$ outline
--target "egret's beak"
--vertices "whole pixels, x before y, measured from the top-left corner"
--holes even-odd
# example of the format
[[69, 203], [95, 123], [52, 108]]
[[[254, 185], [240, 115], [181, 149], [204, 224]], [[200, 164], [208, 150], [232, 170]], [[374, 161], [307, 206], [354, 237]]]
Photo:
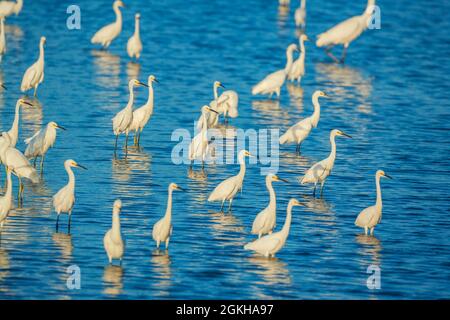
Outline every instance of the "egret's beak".
[[56, 127], [65, 131], [67, 130], [67, 129], [59, 125], [56, 126]]
[[159, 83], [159, 82], [155, 77], [153, 80], [154, 82]]
[[148, 87], [148, 85], [142, 82], [138, 82], [138, 85]]
[[35, 106], [33, 104], [27, 101], [22, 101], [23, 104], [30, 106]]
[[226, 89], [225, 88], [225, 86], [221, 83], [220, 82], [219, 87]]
[[348, 137], [349, 138], [353, 138], [351, 136], [341, 131], [341, 135], [344, 136]]
[[76, 167], [83, 168], [81, 169], [87, 170], [87, 168], [79, 164], [76, 164]]
[[217, 111], [211, 108], [208, 108], [208, 110], [217, 114], [219, 114]]
[[394, 179], [392, 177], [385, 173], [384, 176], [385, 177], [390, 179]]
[[306, 35], [305, 40], [306, 41], [310, 41], [310, 40]]
[[324, 91], [324, 97], [329, 98], [330, 96], [326, 93]]
[[175, 188], [180, 191], [186, 191], [184, 189], [178, 186]]
[[253, 157], [253, 155], [249, 153], [247, 153], [248, 158], [249, 157]]
[[0, 84], [0, 85], [3, 89], [7, 90], [6, 86], [4, 84]]
[[289, 183], [289, 181], [285, 179], [277, 177], [278, 181], [283, 181], [281, 182]]

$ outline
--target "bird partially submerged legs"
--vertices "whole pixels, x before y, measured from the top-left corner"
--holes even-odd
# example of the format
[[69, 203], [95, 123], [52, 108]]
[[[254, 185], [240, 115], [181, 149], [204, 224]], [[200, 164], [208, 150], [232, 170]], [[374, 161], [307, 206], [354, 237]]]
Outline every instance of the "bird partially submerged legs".
[[314, 186], [313, 197], [317, 196], [316, 195], [316, 188], [317, 184], [315, 182]]
[[322, 181], [321, 183], [320, 198], [324, 197], [323, 196], [323, 189], [325, 181]]
[[348, 46], [344, 45], [342, 55], [340, 61], [341, 64], [344, 64], [347, 52], [347, 50]]
[[57, 214], [56, 227], [56, 233], [58, 233], [59, 225], [59, 220], [60, 214]]
[[72, 211], [69, 211], [69, 215], [68, 228], [68, 234], [70, 234], [71, 222], [71, 217]]
[[325, 48], [325, 53], [331, 58], [332, 58], [335, 63], [340, 63], [340, 60], [333, 55], [331, 51], [332, 47], [333, 46], [330, 46]]
[[42, 177], [43, 174], [43, 168], [45, 155], [42, 155], [41, 157], [40, 168], [40, 173]]
[[223, 212], [224, 204], [225, 200], [223, 200], [222, 203], [221, 207], [220, 212]]
[[298, 143], [296, 147], [296, 152], [299, 156], [301, 154], [301, 150], [300, 152], [301, 147], [301, 143]]
[[117, 147], [118, 139], [118, 135], [117, 133], [115, 140], [114, 155], [116, 155]]
[[233, 199], [230, 199], [229, 201], [229, 205], [228, 212], [231, 212]]

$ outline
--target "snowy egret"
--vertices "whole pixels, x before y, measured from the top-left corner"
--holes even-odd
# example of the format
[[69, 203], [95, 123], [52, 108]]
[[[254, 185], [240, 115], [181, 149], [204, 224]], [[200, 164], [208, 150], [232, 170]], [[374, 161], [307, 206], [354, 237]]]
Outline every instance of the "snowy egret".
[[35, 106], [33, 104], [23, 99], [18, 99], [16, 103], [15, 110], [15, 115], [12, 126], [8, 132], [8, 133], [10, 140], [10, 145], [11, 147], [15, 147], [17, 143], [18, 139], [19, 127], [20, 111], [20, 107], [24, 105], [33, 106]]
[[122, 14], [119, 8], [123, 8], [124, 6], [123, 2], [119, 0], [115, 0], [113, 4], [113, 9], [115, 13], [116, 17], [116, 21], [103, 27], [97, 31], [91, 39], [91, 44], [101, 44], [105, 49], [108, 48], [112, 41], [121, 33], [122, 27]]
[[309, 40], [306, 34], [302, 34], [299, 39], [300, 50], [300, 54], [298, 59], [294, 62], [290, 71], [289, 70], [288, 79], [291, 81], [297, 80], [299, 84], [301, 80], [305, 73], [305, 54], [306, 54], [304, 42]]
[[293, 61], [293, 52], [298, 50], [296, 44], [291, 44], [287, 47], [286, 52], [287, 62], [284, 69], [279, 70], [270, 74], [252, 88], [252, 95], [263, 94], [269, 94], [271, 98], [273, 94], [276, 93], [279, 99], [281, 88], [285, 82], [286, 78], [292, 67]]
[[218, 112], [206, 105], [201, 108], [202, 114], [201, 119], [202, 123], [200, 132], [191, 140], [188, 151], [188, 157], [191, 162], [191, 166], [192, 168], [193, 161], [197, 159], [201, 159], [202, 163], [202, 167], [204, 167], [204, 163], [209, 150], [208, 132], [207, 113], [211, 112], [217, 114]]
[[[223, 112], [221, 108], [221, 103], [218, 103], [219, 99], [218, 90], [219, 86], [221, 88], [225, 88], [223, 84], [219, 81], [215, 81], [213, 84], [213, 92], [214, 98], [215, 99], [210, 102], [209, 107], [215, 111], [217, 112], [207, 113], [205, 114], [208, 128], [210, 128], [216, 126], [218, 122], [219, 118], [219, 114]], [[204, 116], [203, 111], [197, 121], [197, 129], [201, 129], [204, 122], [203, 119]]]
[[13, 14], [18, 15], [22, 9], [23, 5], [23, 0], [17, 0], [16, 2], [12, 1], [1, 1], [0, 4], [0, 17], [5, 17], [9, 16]]
[[132, 122], [130, 126], [129, 131], [135, 131], [134, 140], [134, 144], [139, 146], [140, 140], [140, 136], [144, 127], [145, 127], [151, 117], [153, 113], [154, 103], [154, 99], [153, 82], [159, 82], [153, 74], [148, 77], [148, 90], [149, 90], [147, 102], [142, 106], [133, 111], [133, 117]]
[[224, 118], [225, 123], [228, 123], [228, 117], [235, 118], [238, 116], [238, 109], [239, 97], [237, 92], [233, 90], [225, 90], [221, 95], [218, 100], [218, 104], [220, 105], [223, 112]]
[[34, 96], [36, 96], [38, 85], [43, 82], [44, 78], [44, 44], [46, 43], [46, 39], [43, 35], [40, 39], [39, 50], [39, 56], [36, 62], [28, 68], [24, 74], [21, 84], [20, 90], [24, 92], [34, 88]]
[[257, 215], [253, 223], [251, 234], [257, 234], [260, 239], [263, 234], [271, 233], [276, 224], [276, 195], [273, 187], [271, 182], [280, 181], [287, 182], [287, 180], [279, 178], [278, 176], [273, 174], [266, 175], [266, 186], [270, 196], [269, 202], [268, 206]]
[[302, 27], [304, 30], [306, 23], [306, 0], [300, 0], [300, 7], [297, 8], [294, 14], [295, 22], [296, 27]]
[[66, 130], [65, 128], [59, 125], [55, 122], [51, 121], [47, 125], [46, 127], [39, 130], [33, 136], [23, 141], [28, 145], [24, 153], [26, 157], [30, 159], [34, 158], [34, 166], [36, 165], [36, 161], [37, 157], [41, 157], [40, 169], [42, 174], [44, 159], [47, 152], [54, 144], [56, 139], [56, 129]]
[[135, 16], [135, 29], [134, 33], [129, 39], [127, 43], [127, 52], [130, 58], [136, 57], [134, 58], [139, 59], [140, 56], [143, 48], [142, 43], [140, 37], [140, 15], [138, 12]]
[[2, 60], [3, 56], [6, 52], [6, 41], [5, 32], [4, 21], [4, 17], [0, 17], [0, 63]]
[[1, 233], [4, 223], [6, 220], [9, 214], [10, 210], [12, 206], [12, 186], [11, 171], [8, 167], [7, 172], [7, 181], [6, 190], [4, 195], [0, 197], [0, 233]]
[[178, 190], [182, 191], [184, 190], [175, 183], [171, 183], [168, 188], [168, 196], [166, 212], [163, 218], [162, 218], [153, 226], [152, 235], [153, 239], [156, 243], [157, 248], [159, 248], [161, 242], [165, 242], [165, 248], [167, 251], [169, 244], [170, 238], [172, 234], [173, 227], [171, 222], [172, 218], [172, 194], [174, 190]]
[[256, 252], [267, 257], [274, 257], [277, 252], [282, 249], [285, 244], [287, 238], [289, 234], [292, 216], [292, 207], [297, 206], [304, 205], [295, 199], [290, 199], [289, 203], [288, 203], [286, 219], [283, 228], [279, 231], [265, 236], [245, 245], [244, 248], [246, 250], [251, 250]]
[[59, 217], [61, 213], [66, 213], [69, 215], [68, 226], [68, 231], [70, 234], [71, 218], [72, 211], [75, 201], [75, 177], [73, 172], [71, 168], [76, 167], [81, 168], [87, 170], [87, 168], [79, 164], [73, 160], [69, 159], [64, 162], [64, 166], [66, 171], [68, 175], [69, 180], [67, 184], [58, 191], [53, 197], [53, 205], [55, 210], [57, 214], [56, 228], [56, 232], [58, 232], [59, 221]]
[[322, 91], [318, 90], [314, 92], [312, 98], [312, 102], [314, 107], [314, 111], [312, 115], [308, 117], [303, 119], [291, 127], [280, 137], [279, 142], [281, 144], [292, 143], [296, 143], [297, 147], [296, 151], [300, 154], [300, 148], [301, 144], [309, 135], [312, 129], [317, 127], [320, 117], [320, 110], [319, 97], [328, 97], [328, 95]]
[[323, 188], [325, 181], [328, 177], [333, 169], [334, 163], [336, 156], [336, 149], [335, 136], [344, 136], [350, 138], [351, 136], [337, 129], [333, 129], [330, 133], [331, 151], [328, 157], [315, 164], [310, 168], [306, 172], [304, 176], [300, 180], [300, 184], [314, 183], [314, 190], [313, 195], [315, 195], [317, 183], [321, 183], [321, 190], [320, 197], [323, 193]]
[[[345, 60], [347, 49], [351, 42], [361, 35], [368, 27], [375, 4], [375, 0], [368, 0], [366, 8], [362, 15], [350, 18], [340, 23], [323, 33], [318, 35], [316, 43], [318, 47], [326, 46], [325, 50], [326, 54], [332, 58], [335, 62], [339, 63], [339, 62], [343, 63]], [[341, 60], [337, 59], [331, 52], [331, 48], [336, 45], [343, 45], [343, 50]]]
[[240, 166], [240, 170], [238, 174], [227, 179], [223, 181], [213, 190], [208, 199], [209, 202], [220, 201], [222, 202], [221, 211], [223, 211], [224, 202], [227, 200], [229, 201], [229, 206], [228, 211], [231, 211], [232, 202], [237, 193], [242, 189], [244, 179], [246, 170], [246, 166], [244, 157], [251, 157], [251, 154], [246, 150], [241, 150], [238, 155], [238, 159]]
[[114, 150], [116, 153], [117, 145], [117, 141], [120, 134], [125, 132], [126, 136], [125, 148], [127, 149], [128, 136], [129, 132], [129, 128], [133, 120], [133, 115], [134, 93], [134, 86], [143, 86], [148, 87], [148, 85], [139, 81], [136, 79], [131, 79], [128, 84], [129, 92], [129, 99], [126, 107], [116, 114], [112, 120], [113, 126], [113, 131], [116, 137], [115, 142], [115, 146]]
[[26, 157], [20, 151], [15, 148], [10, 146], [11, 140], [7, 132], [3, 132], [1, 136], [5, 140], [0, 146], [0, 161], [4, 164], [5, 168], [9, 168], [18, 178], [19, 182], [18, 199], [21, 200], [23, 193], [23, 185], [21, 179], [24, 178], [28, 179], [32, 181], [32, 183], [39, 183], [39, 177], [34, 167], [30, 163]]
[[279, 0], [279, 5], [284, 6], [289, 6], [290, 2], [290, 0]]
[[385, 177], [391, 179], [393, 178], [388, 175], [382, 170], [377, 170], [375, 175], [376, 185], [376, 202], [374, 206], [367, 207], [367, 208], [361, 211], [355, 221], [355, 225], [359, 227], [364, 228], [366, 236], [367, 235], [370, 228], [370, 234], [373, 235], [375, 226], [381, 222], [382, 214], [382, 198], [380, 182], [380, 178]]
[[119, 217], [122, 207], [122, 203], [119, 199], [115, 201], [113, 206], [112, 221], [112, 228], [107, 231], [104, 237], [103, 241], [105, 250], [107, 254], [110, 265], [113, 259], [120, 259], [120, 266], [122, 263], [122, 258], [124, 253], [125, 247], [121, 232], [120, 217]]

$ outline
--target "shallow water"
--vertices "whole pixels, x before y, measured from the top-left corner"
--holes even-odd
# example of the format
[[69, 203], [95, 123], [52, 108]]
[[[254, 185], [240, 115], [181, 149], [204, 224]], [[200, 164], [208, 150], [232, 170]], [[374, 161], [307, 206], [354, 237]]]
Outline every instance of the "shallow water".
[[[39, 126], [53, 120], [69, 129], [58, 133], [56, 147], [48, 152], [43, 184], [35, 186], [26, 183], [24, 207], [13, 209], [2, 233], [0, 249], [0, 297], [41, 299], [158, 298], [377, 299], [448, 298], [450, 293], [449, 200], [449, 146], [448, 75], [449, 20], [435, 12], [449, 12], [445, 1], [430, 6], [424, 1], [381, 1], [381, 30], [369, 30], [350, 47], [346, 66], [336, 66], [311, 42], [307, 44], [306, 74], [301, 87], [291, 85], [283, 89], [280, 102], [251, 97], [250, 87], [271, 71], [284, 67], [284, 47], [297, 40], [293, 20], [294, 4], [288, 13], [279, 10], [276, 1], [197, 1], [163, 0], [144, 6], [135, 1], [126, 1], [124, 31], [107, 52], [95, 50], [89, 40], [96, 29], [113, 19], [110, 1], [78, 1], [82, 13], [81, 30], [67, 30], [65, 4], [44, 1], [26, 1], [21, 15], [7, 20], [8, 51], [0, 67], [0, 77], [9, 89], [0, 93], [0, 127], [9, 130], [23, 72], [37, 56], [38, 39], [43, 34], [47, 36], [45, 80], [38, 93], [39, 108], [24, 108], [21, 118], [19, 149], [24, 150], [23, 139], [32, 135]], [[302, 146], [302, 157], [295, 156], [293, 146], [281, 147], [279, 175], [290, 180], [291, 184], [275, 183], [278, 199], [278, 229], [284, 223], [286, 202], [294, 196], [308, 206], [295, 208], [288, 243], [275, 259], [263, 259], [243, 250], [242, 246], [253, 238], [249, 233], [254, 216], [267, 204], [268, 196], [259, 165], [249, 164], [242, 194], [235, 200], [233, 214], [218, 214], [219, 205], [205, 202], [208, 194], [220, 181], [238, 171], [237, 165], [209, 165], [204, 175], [197, 165], [192, 173], [186, 165], [173, 165], [170, 152], [177, 142], [170, 139], [173, 129], [184, 128], [192, 132], [201, 106], [211, 101], [213, 80], [219, 80], [240, 94], [239, 117], [231, 121], [233, 127], [245, 129], [284, 128], [312, 112], [311, 97], [313, 90], [322, 89], [332, 97], [324, 102], [319, 126]], [[155, 112], [142, 137], [142, 150], [130, 149], [127, 159], [113, 159], [112, 116], [127, 103], [127, 81], [135, 76], [144, 81], [151, 72], [162, 82], [155, 87]], [[88, 167], [88, 171], [77, 170], [77, 201], [73, 214], [71, 235], [55, 232], [55, 218], [50, 198], [67, 180], [62, 162], [69, 157]], [[313, 199], [310, 186], [300, 186], [295, 180], [310, 165], [329, 153], [329, 130], [337, 127], [352, 135], [353, 139], [337, 138], [338, 155], [332, 175], [327, 181], [323, 199]], [[309, 1], [307, 33], [311, 39], [344, 17], [361, 13], [366, 1]], [[101, 239], [110, 226], [112, 202], [117, 198], [123, 199], [122, 226], [127, 245], [123, 267], [108, 266]], [[353, 223], [358, 212], [375, 201], [374, 171], [381, 167], [396, 180], [383, 180], [383, 220], [372, 237], [363, 236]], [[174, 230], [169, 253], [155, 251], [150, 228], [165, 212], [168, 183], [174, 181], [189, 191], [174, 194], [173, 220]], [[133, 29], [133, 14], [140, 10], [144, 51], [140, 64], [130, 64], [124, 47]], [[367, 289], [367, 269], [371, 264], [381, 267], [381, 290]], [[67, 268], [73, 264], [81, 268], [81, 290], [67, 289]], [[146, 89], [137, 89], [137, 106], [147, 99]], [[65, 231], [66, 216], [61, 216], [61, 231]]]

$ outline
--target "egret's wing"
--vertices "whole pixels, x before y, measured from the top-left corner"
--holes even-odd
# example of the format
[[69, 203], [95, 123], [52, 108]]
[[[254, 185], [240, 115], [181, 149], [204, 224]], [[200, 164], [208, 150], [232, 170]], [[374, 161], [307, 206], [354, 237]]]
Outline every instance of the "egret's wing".
[[41, 134], [43, 130], [41, 129], [39, 130], [31, 137], [24, 140], [24, 141], [26, 144], [30, 144], [31, 141], [35, 140], [35, 138]]

